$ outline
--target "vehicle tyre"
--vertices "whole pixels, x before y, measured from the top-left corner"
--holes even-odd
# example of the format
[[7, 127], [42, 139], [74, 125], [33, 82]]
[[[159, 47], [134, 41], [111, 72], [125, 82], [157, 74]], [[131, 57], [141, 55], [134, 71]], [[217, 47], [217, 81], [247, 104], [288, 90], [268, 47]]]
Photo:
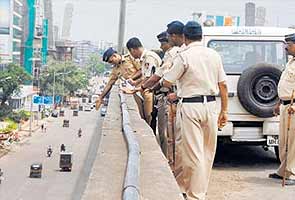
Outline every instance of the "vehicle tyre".
[[274, 148], [277, 161], [279, 162], [277, 163], [280, 163], [279, 150], [279, 146], [275, 146]]
[[242, 74], [238, 82], [237, 92], [240, 102], [245, 109], [250, 113], [258, 117], [266, 118], [274, 116], [273, 111], [274, 107], [277, 103], [279, 99], [277, 92], [277, 86], [281, 75], [281, 71], [279, 67], [271, 64], [261, 63], [246, 69]]

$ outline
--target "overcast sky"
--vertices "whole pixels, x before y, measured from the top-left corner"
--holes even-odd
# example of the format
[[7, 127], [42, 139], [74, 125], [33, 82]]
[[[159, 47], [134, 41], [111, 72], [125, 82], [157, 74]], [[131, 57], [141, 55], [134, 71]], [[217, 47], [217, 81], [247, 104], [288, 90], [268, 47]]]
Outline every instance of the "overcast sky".
[[[159, 47], [155, 36], [166, 29], [166, 25], [171, 21], [177, 19], [186, 22], [192, 19], [192, 13], [195, 12], [205, 11], [210, 14], [228, 15], [241, 16], [244, 25], [244, 13], [245, 3], [250, 1], [248, 0], [172, 0], [127, 0], [128, 4], [127, 9], [125, 42], [129, 38], [133, 36], [139, 37], [147, 48]], [[120, 0], [71, 0], [74, 5], [74, 14], [71, 34], [73, 40], [85, 40], [98, 41], [102, 40], [117, 43]], [[263, 6], [267, 9], [267, 26], [278, 26], [286, 27], [295, 24], [295, 0], [251, 0], [256, 3], [256, 7]], [[64, 9], [66, 1], [60, 0], [53, 0], [53, 9], [54, 23], [61, 27]]]

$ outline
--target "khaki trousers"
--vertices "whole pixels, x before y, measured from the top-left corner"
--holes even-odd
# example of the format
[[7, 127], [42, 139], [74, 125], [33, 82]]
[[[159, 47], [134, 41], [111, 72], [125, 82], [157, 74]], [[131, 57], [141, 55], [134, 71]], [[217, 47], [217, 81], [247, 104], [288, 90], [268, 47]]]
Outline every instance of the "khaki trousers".
[[[279, 145], [279, 149], [281, 164], [279, 168], [277, 173], [281, 176], [284, 176], [285, 172], [285, 168], [286, 170], [286, 178], [294, 178], [295, 174], [295, 114], [291, 115], [291, 124], [289, 132], [287, 129], [288, 123], [288, 106], [290, 105], [281, 105], [280, 110], [280, 126]], [[288, 133], [288, 153], [286, 154], [287, 135]]]
[[159, 140], [159, 144], [161, 148], [163, 153], [166, 157], [168, 159], [167, 138], [168, 119], [167, 113], [168, 111], [167, 103], [166, 105], [166, 99], [165, 95], [161, 94], [156, 96], [157, 101], [158, 115], [158, 130]]
[[187, 200], [203, 200], [205, 199], [211, 173], [216, 150], [217, 138], [217, 128], [218, 130], [217, 122], [218, 116], [216, 110], [216, 102], [202, 103], [180, 103], [179, 105], [181, 132], [181, 139], [182, 143], [181, 147], [182, 155], [182, 161], [183, 173], [182, 178], [187, 196]]
[[139, 96], [137, 96], [139, 95], [135, 93], [134, 95], [133, 95], [139, 110], [140, 115], [142, 119], [145, 119], [144, 114], [143, 103], [143, 99]]

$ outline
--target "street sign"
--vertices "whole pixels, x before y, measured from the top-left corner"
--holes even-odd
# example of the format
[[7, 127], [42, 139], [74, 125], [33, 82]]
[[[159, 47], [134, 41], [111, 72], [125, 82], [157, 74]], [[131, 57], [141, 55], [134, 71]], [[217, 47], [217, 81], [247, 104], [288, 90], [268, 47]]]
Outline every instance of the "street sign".
[[33, 103], [36, 104], [43, 104], [43, 99], [45, 98], [42, 96], [35, 95], [37, 96], [33, 96]]
[[55, 96], [55, 103], [58, 104], [61, 102], [61, 96]]
[[49, 105], [53, 104], [53, 100], [52, 96], [45, 96], [44, 99], [44, 103], [45, 105]]

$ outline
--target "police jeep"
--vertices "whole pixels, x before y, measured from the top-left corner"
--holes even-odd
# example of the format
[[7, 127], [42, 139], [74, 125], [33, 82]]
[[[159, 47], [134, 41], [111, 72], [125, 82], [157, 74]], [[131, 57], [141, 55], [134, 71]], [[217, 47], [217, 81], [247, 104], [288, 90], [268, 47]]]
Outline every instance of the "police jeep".
[[[285, 48], [284, 36], [295, 32], [295, 29], [281, 28], [259, 27], [203, 27], [203, 45], [216, 50], [222, 57], [225, 71], [227, 75], [227, 81], [229, 93], [229, 106], [228, 110], [229, 122], [223, 129], [218, 131], [218, 140], [227, 143], [232, 143], [256, 145], [261, 145], [266, 151], [270, 147], [274, 147], [278, 159], [279, 155], [278, 150], [279, 121], [279, 117], [275, 117], [272, 110], [278, 101], [277, 88], [281, 73], [287, 63], [288, 59]], [[220, 105], [220, 99], [218, 99], [218, 105]]]

